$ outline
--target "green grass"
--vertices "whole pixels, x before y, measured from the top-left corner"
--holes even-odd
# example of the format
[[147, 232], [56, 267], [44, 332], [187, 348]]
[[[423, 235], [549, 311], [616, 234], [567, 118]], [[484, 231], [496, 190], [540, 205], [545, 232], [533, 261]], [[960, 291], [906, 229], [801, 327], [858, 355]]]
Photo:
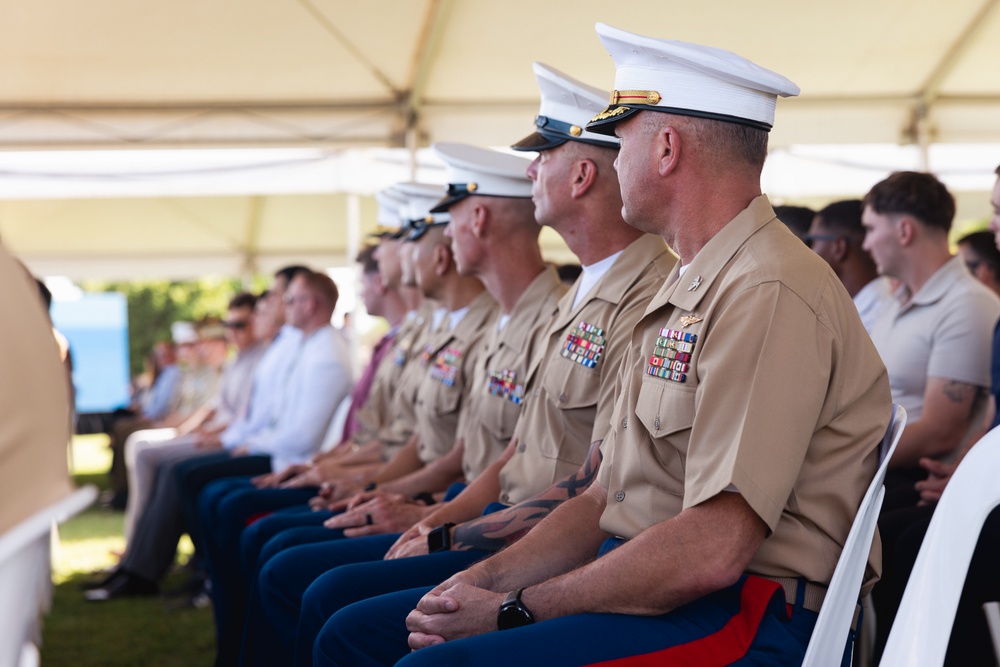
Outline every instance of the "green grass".
[[[44, 620], [41, 660], [46, 667], [196, 667], [214, 662], [214, 634], [210, 609], [170, 610], [162, 597], [124, 599], [105, 603], [88, 603], [83, 599], [80, 584], [97, 578], [93, 573], [113, 566], [117, 559], [113, 552], [124, 549], [123, 513], [95, 506], [61, 525], [59, 544], [53, 555], [53, 572], [56, 585], [51, 613]], [[74, 479], [78, 485], [94, 484], [103, 489], [107, 486], [105, 473], [111, 464], [106, 436], [76, 436], [74, 440]], [[168, 588], [179, 583], [184, 574], [174, 573], [163, 585]], [[183, 560], [192, 551], [186, 537], [179, 548]]]

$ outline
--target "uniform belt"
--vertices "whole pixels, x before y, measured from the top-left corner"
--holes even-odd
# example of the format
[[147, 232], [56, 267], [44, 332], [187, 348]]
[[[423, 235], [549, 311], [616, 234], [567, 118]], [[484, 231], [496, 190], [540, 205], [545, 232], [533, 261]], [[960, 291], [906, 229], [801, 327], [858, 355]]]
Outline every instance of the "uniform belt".
[[787, 604], [794, 605], [798, 599], [799, 587], [804, 585], [805, 589], [802, 598], [802, 606], [806, 609], [818, 613], [825, 598], [827, 587], [792, 577], [775, 577], [755, 574], [755, 576], [777, 583], [783, 588]]
[[[802, 599], [802, 607], [813, 612], [819, 613], [827, 592], [827, 587], [797, 578], [789, 577], [775, 577], [760, 575], [753, 575], [779, 584], [784, 591], [787, 604], [794, 605], [797, 601], [800, 586], [805, 586]], [[856, 632], [861, 611], [861, 605], [857, 604], [855, 609], [851, 625], [851, 630]]]

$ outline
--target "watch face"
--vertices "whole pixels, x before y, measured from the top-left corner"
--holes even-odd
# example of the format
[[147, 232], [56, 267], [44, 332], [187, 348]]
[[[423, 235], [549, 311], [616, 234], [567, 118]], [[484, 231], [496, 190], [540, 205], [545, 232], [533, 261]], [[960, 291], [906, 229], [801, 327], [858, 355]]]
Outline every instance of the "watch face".
[[497, 626], [499, 630], [505, 630], [524, 626], [536, 622], [530, 611], [525, 607], [520, 598], [523, 589], [511, 592], [500, 606], [497, 619]]
[[503, 630], [521, 627], [532, 623], [533, 620], [528, 612], [515, 603], [508, 605], [504, 605], [500, 610], [498, 616], [498, 629]]
[[445, 525], [434, 529], [427, 534], [428, 546], [429, 553], [434, 553], [450, 549], [447, 538], [449, 537], [449, 527]]

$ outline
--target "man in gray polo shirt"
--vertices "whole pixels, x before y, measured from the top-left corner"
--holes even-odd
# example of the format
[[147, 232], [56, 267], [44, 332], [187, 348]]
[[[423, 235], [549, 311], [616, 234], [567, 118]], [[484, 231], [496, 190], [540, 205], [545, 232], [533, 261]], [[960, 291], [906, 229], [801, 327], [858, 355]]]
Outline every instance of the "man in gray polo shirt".
[[880, 273], [897, 279], [901, 283], [894, 300], [872, 327], [871, 336], [889, 372], [893, 400], [907, 410], [909, 422], [890, 463], [883, 514], [888, 510], [915, 505], [919, 498], [912, 485], [927, 475], [918, 465], [921, 458], [945, 460], [954, 455], [968, 438], [978, 436], [988, 405], [992, 333], [1000, 313], [1000, 300], [968, 273], [960, 258], [951, 256], [947, 237], [956, 210], [953, 197], [941, 182], [928, 173], [896, 172], [874, 186], [864, 199], [863, 222], [866, 232], [863, 248], [872, 254]]

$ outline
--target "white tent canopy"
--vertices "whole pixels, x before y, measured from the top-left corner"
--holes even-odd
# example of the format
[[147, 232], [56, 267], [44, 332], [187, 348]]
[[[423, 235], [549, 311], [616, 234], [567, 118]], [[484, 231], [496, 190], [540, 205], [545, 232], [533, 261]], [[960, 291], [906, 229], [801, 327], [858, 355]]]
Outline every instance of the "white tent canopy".
[[177, 0], [165, 3], [151, 0], [13, 0], [0, 4], [0, 147], [255, 145], [396, 146], [446, 139], [502, 146], [523, 131], [538, 102], [530, 62], [540, 60], [603, 88], [611, 88], [613, 65], [594, 34], [596, 20], [632, 31], [725, 47], [784, 74], [801, 86], [802, 96], [779, 104], [775, 145], [819, 143], [974, 142], [996, 140], [1000, 115], [1000, 11], [997, 0], [818, 0], [814, 2], [709, 0], [699, 3], [493, 0]]
[[[371, 192], [398, 179], [441, 180], [440, 172], [414, 150], [439, 139], [505, 146], [529, 132], [538, 97], [529, 63], [539, 60], [607, 90], [613, 85], [613, 65], [593, 32], [596, 20], [637, 32], [721, 46], [785, 74], [803, 88], [802, 97], [779, 102], [766, 186], [772, 196], [808, 202], [861, 193], [891, 168], [930, 168], [955, 179], [948, 185], [976, 192], [959, 206], [967, 216], [982, 215], [1000, 140], [1000, 0], [820, 0], [816, 2], [708, 0], [698, 3], [487, 0], [182, 0], [166, 3], [149, 0], [13, 0], [0, 4], [0, 200], [0, 237], [40, 272], [110, 276], [263, 270], [294, 255], [333, 265], [343, 262], [374, 219]], [[858, 156], [851, 187], [823, 179], [848, 165], [833, 145], [903, 145], [891, 160]], [[937, 146], [992, 144], [964, 166], [934, 160]]]

